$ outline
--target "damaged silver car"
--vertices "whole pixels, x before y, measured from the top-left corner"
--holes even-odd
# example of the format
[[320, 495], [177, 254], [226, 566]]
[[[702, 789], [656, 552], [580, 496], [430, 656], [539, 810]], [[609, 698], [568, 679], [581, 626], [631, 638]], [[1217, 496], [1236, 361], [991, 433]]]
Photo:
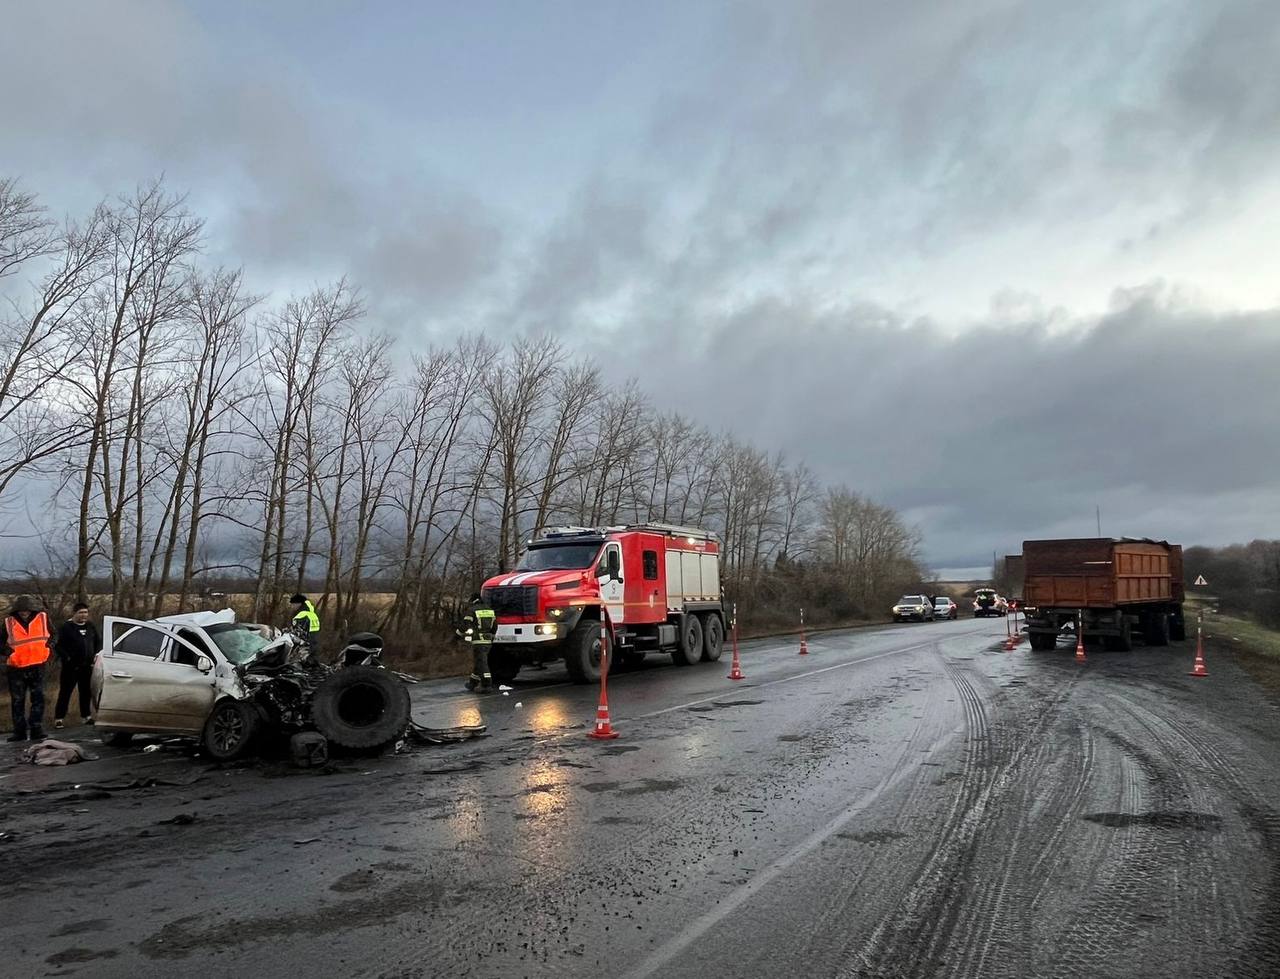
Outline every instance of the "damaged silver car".
[[293, 638], [268, 626], [237, 622], [232, 609], [141, 620], [109, 616], [103, 622], [103, 649], [95, 661], [91, 686], [97, 726], [110, 744], [124, 745], [137, 733], [199, 737], [207, 754], [220, 762], [244, 756], [262, 737], [317, 731], [331, 744], [348, 749], [379, 751], [396, 743], [410, 725], [409, 692], [394, 674], [372, 665], [326, 666], [297, 653]]

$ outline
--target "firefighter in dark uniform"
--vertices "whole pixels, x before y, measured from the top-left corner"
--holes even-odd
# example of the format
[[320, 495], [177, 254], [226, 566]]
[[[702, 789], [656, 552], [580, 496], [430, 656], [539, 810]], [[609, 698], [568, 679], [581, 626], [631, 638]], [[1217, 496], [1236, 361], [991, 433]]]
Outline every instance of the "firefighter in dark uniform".
[[473, 668], [465, 686], [469, 691], [478, 689], [482, 692], [491, 692], [494, 688], [488, 660], [489, 651], [496, 629], [496, 614], [490, 605], [478, 594], [473, 594], [456, 633], [462, 639], [470, 644], [473, 654]]

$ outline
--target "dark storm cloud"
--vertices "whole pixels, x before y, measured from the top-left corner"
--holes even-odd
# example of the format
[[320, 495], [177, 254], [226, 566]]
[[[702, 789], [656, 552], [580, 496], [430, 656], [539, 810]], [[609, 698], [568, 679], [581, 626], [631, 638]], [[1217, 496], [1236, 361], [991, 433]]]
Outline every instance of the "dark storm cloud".
[[[974, 566], [1032, 536], [1092, 533], [1094, 505], [1102, 506], [1104, 530], [1216, 543], [1270, 532], [1280, 518], [1275, 370], [1280, 312], [1223, 313], [1251, 302], [1222, 289], [1212, 305], [1183, 292], [1165, 260], [1252, 204], [1254, 188], [1276, 184], [1280, 114], [1280, 5], [1268, 2], [849, 2], [804, 0], [706, 8], [702, 47], [601, 116], [561, 103], [554, 112], [583, 112], [580, 169], [536, 171], [536, 151], [506, 162], [533, 190], [519, 219], [496, 203], [493, 185], [443, 177], [422, 152], [423, 133], [365, 103], [320, 95], [305, 62], [308, 23], [300, 18], [292, 57], [264, 60], [222, 50], [195, 19], [173, 4], [22, 5], [7, 12], [0, 53], [11, 76], [32, 80], [23, 97], [0, 100], [0, 167], [70, 209], [163, 170], [209, 219], [211, 257], [244, 266], [259, 286], [284, 291], [348, 273], [370, 303], [370, 322], [424, 341], [479, 327], [499, 336], [550, 329], [619, 378], [636, 374], [659, 408], [676, 408], [903, 508], [922, 528], [935, 566]], [[526, 104], [495, 62], [482, 105]], [[640, 137], [616, 146], [608, 122], [633, 114]], [[1041, 299], [1036, 292], [1081, 267], [1084, 285]], [[992, 301], [981, 316], [951, 300], [967, 290]], [[460, 90], [456, 118], [484, 130]], [[1116, 290], [1110, 313], [1086, 316], [1106, 295]], [[425, 68], [406, 65], [405, 87]]]
[[[1239, 161], [1261, 161], [1280, 128], [1269, 124], [1280, 84], [1250, 92], [1246, 79], [1270, 77], [1278, 9], [1249, 4], [1209, 11], [1189, 7], [1183, 28], [1159, 31], [1170, 11], [1152, 6], [1073, 8], [993, 3], [939, 13], [936, 5], [909, 5], [867, 16], [865, 5], [815, 4], [795, 18], [748, 8], [723, 63], [719, 96], [665, 99], [651, 129], [654, 156], [682, 174], [677, 187], [601, 208], [597, 198], [577, 202], [547, 238], [536, 280], [540, 317], [574, 332], [616, 376], [637, 371], [655, 400], [810, 464], [826, 478], [872, 493], [919, 520], [935, 567], [976, 566], [1037, 536], [1093, 534], [1096, 505], [1106, 532], [1218, 542], [1265, 533], [1280, 517], [1280, 397], [1271, 379], [1280, 360], [1280, 311], [1235, 314], [1214, 311], [1159, 282], [1116, 289], [1107, 315], [1085, 318], [1009, 290], [1001, 267], [988, 270], [993, 313], [959, 329], [859, 300], [857, 291], [810, 286], [812, 269], [831, 274], [829, 243], [855, 279], [889, 241], [926, 255], [1003, 225], [1038, 225], [1050, 256], [1061, 224], [1124, 209], [1138, 200], [1174, 198], [1171, 221], [1208, 206], [1238, 206], [1220, 187]], [[837, 228], [845, 217], [863, 226], [864, 245], [847, 248]], [[1247, 175], [1249, 181], [1276, 176], [1270, 164]]]
[[0, 170], [25, 174], [28, 185], [73, 210], [163, 171], [174, 189], [191, 191], [192, 206], [210, 216], [210, 257], [246, 269], [263, 288], [306, 288], [316, 281], [348, 274], [359, 283], [379, 327], [418, 322], [490, 281], [507, 247], [499, 218], [471, 191], [439, 177], [411, 151], [386, 152], [390, 133], [358, 105], [319, 99], [311, 83], [287, 62], [242, 61], [216, 47], [200, 24], [180, 6], [166, 3], [66, 4], [56, 2], [8, 10], [0, 54], [12, 76], [33, 80], [22, 96], [0, 100], [0, 129], [19, 136], [0, 153]]

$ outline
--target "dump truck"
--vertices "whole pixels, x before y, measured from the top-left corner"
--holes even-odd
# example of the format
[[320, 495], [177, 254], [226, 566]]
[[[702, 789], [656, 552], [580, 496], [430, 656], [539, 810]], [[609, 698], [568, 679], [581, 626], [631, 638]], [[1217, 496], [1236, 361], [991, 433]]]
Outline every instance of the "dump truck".
[[514, 571], [491, 577], [481, 592], [496, 613], [496, 630], [489, 658], [490, 671], [499, 682], [509, 682], [523, 666], [562, 658], [573, 682], [587, 683], [599, 680], [604, 636], [620, 662], [633, 666], [650, 653], [670, 653], [676, 664], [687, 666], [719, 659], [727, 631], [720, 581], [720, 544], [715, 534], [697, 528], [653, 523], [599, 528], [566, 527], [547, 530], [529, 542]]
[[1027, 541], [1023, 542], [1024, 576], [1022, 594], [1030, 643], [1034, 650], [1052, 650], [1065, 627], [1081, 622], [1084, 636], [1103, 639], [1107, 648], [1120, 651], [1131, 650], [1135, 632], [1150, 646], [1166, 646], [1171, 639], [1185, 639], [1181, 546], [1147, 538], [1088, 538]]

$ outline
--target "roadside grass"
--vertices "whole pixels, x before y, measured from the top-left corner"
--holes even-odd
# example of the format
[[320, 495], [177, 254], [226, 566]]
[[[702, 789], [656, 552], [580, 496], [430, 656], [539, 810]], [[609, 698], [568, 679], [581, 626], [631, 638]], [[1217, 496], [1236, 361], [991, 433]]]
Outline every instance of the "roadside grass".
[[1241, 667], [1266, 690], [1273, 703], [1280, 704], [1280, 631], [1268, 628], [1242, 616], [1213, 611], [1217, 606], [1214, 600], [1189, 598], [1185, 604], [1189, 640], [1194, 642], [1195, 617], [1199, 612], [1204, 611], [1203, 631], [1208, 667], [1212, 676], [1214, 655], [1229, 652]]

